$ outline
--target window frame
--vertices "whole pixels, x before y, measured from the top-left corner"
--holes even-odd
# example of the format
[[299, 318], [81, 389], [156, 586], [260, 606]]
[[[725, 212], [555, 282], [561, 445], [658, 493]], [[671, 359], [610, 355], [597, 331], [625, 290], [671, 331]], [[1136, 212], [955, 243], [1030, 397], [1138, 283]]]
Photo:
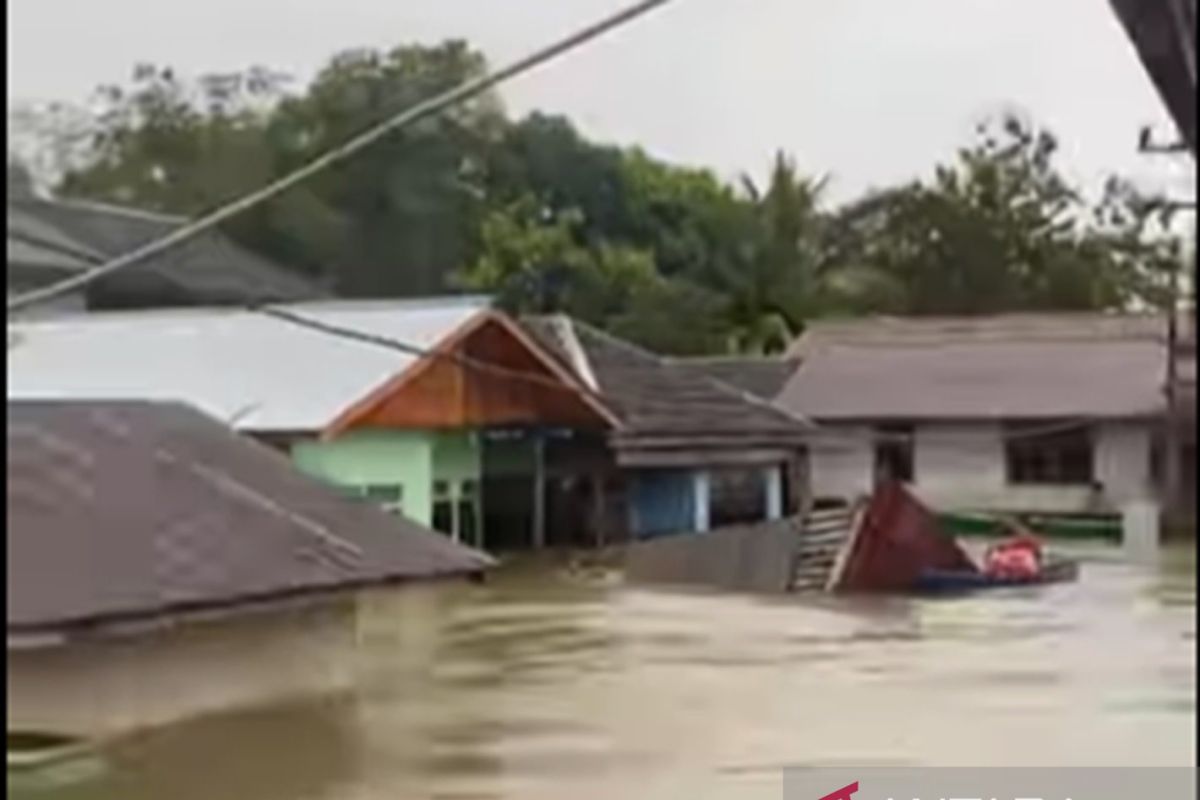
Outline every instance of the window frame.
[[[1075, 487], [1095, 485], [1097, 481], [1096, 466], [1096, 432], [1094, 426], [1085, 424], [1055, 430], [1055, 421], [1042, 421], [1038, 423], [1008, 422], [1003, 426], [1006, 484], [1011, 486]], [[1061, 425], [1070, 426], [1070, 421], [1062, 421]]]
[[892, 460], [888, 456], [898, 456], [898, 461], [902, 468], [898, 470], [899, 475], [888, 475], [890, 479], [909, 485], [915, 484], [917, 479], [916, 464], [916, 427], [913, 423], [897, 422], [877, 424], [872, 430], [874, 436], [873, 449], [873, 474], [876, 482], [880, 481], [884, 473], [885, 464]]

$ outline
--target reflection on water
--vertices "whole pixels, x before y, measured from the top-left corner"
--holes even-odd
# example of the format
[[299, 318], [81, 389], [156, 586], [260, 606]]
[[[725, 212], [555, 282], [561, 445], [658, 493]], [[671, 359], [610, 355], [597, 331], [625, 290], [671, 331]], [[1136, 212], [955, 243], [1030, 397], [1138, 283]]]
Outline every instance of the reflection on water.
[[182, 725], [111, 748], [105, 775], [68, 788], [17, 787], [16, 796], [77, 800], [230, 800], [395, 800], [399, 798], [778, 798], [783, 765], [1101, 765], [1190, 765], [1195, 760], [1195, 549], [1171, 552], [1157, 571], [1126, 566], [1104, 551], [1085, 551], [1081, 582], [950, 599], [865, 598], [805, 600], [635, 589], [528, 564], [500, 572], [488, 585], [427, 590], [419, 603], [377, 600], [365, 610], [360, 689], [354, 698], [247, 712]]

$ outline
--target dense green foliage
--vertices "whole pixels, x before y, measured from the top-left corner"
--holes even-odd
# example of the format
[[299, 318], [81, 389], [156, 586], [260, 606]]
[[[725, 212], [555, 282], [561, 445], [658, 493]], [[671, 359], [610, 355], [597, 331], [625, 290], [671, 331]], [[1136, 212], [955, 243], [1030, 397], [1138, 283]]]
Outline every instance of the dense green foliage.
[[[1057, 144], [1049, 133], [1007, 117], [979, 130], [977, 140], [936, 169], [934, 176], [832, 208], [823, 200], [823, 180], [799, 174], [786, 154], [778, 154], [766, 185], [727, 185], [708, 171], [667, 165], [640, 151], [590, 143], [565, 119], [537, 114], [513, 121], [491, 95], [446, 116], [406, 129], [236, 221], [229, 234], [350, 297], [403, 296], [467, 289], [494, 293], [505, 306], [521, 312], [567, 312], [669, 353], [779, 351], [809, 318], [835, 313], [972, 314], [1017, 310], [1118, 308], [1159, 299], [1179, 258], [1178, 242], [1154, 228], [1154, 208], [1116, 180], [1099, 204], [1089, 205], [1054, 166]], [[349, 52], [335, 57], [301, 93], [288, 92], [283, 78], [263, 68], [185, 83], [168, 70], [141, 66], [128, 86], [106, 88], [83, 141], [82, 157], [65, 166], [57, 192], [191, 215], [261, 185], [408, 105], [486, 70], [484, 58], [459, 41], [437, 46]]]

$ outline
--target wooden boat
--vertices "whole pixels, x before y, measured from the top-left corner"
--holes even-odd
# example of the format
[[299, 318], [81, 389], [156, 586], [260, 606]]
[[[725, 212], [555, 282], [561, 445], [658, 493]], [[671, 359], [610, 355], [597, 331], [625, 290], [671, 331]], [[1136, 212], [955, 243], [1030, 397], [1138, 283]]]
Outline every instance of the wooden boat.
[[946, 593], [965, 592], [993, 588], [1050, 584], [1077, 580], [1079, 568], [1078, 562], [1059, 556], [1050, 555], [1046, 559], [1038, 575], [1027, 578], [1004, 578], [988, 575], [982, 572], [965, 570], [924, 570], [918, 576], [913, 587], [915, 591], [922, 593]]

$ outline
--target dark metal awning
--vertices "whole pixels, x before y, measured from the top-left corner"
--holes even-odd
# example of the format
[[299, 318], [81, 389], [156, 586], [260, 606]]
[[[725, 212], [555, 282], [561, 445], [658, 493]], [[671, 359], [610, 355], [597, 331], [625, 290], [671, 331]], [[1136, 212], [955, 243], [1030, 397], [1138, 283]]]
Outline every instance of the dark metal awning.
[[1139, 57], [1193, 156], [1196, 151], [1196, 27], [1197, 23], [1196, 0], [1110, 0], [1111, 5], [1137, 51]]

